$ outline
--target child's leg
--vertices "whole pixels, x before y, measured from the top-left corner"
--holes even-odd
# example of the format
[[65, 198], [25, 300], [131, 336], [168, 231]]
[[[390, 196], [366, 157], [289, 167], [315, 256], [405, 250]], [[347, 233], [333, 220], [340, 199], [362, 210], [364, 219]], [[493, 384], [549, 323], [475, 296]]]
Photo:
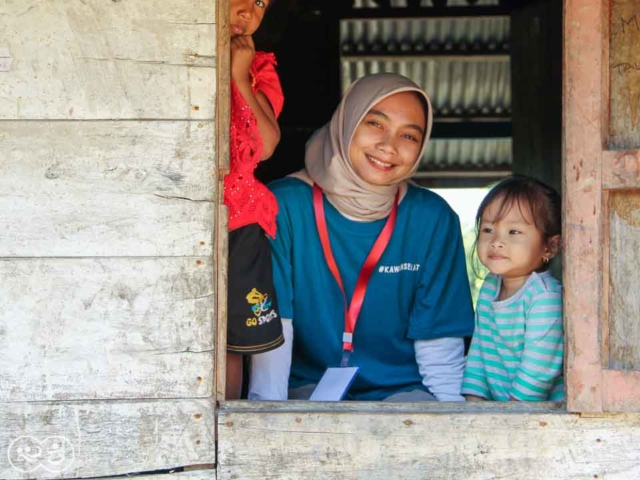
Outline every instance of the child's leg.
[[243, 355], [229, 352], [228, 351], [226, 361], [226, 391], [225, 396], [226, 400], [241, 399], [241, 394], [243, 379]]
[[231, 231], [229, 237], [227, 353], [226, 399], [240, 398], [242, 389], [243, 375], [243, 355], [262, 353], [276, 348], [284, 343], [281, 320], [278, 311], [274, 285], [270, 243], [261, 227], [256, 223]]

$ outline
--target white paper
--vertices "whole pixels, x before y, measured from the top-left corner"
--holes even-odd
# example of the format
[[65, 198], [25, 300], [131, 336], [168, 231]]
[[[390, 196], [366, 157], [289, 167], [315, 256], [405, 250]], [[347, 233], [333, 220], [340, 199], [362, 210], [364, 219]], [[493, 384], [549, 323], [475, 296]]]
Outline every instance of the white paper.
[[346, 394], [360, 367], [343, 367], [341, 368], [328, 368], [320, 380], [314, 391], [309, 399], [311, 401], [339, 401], [343, 399]]

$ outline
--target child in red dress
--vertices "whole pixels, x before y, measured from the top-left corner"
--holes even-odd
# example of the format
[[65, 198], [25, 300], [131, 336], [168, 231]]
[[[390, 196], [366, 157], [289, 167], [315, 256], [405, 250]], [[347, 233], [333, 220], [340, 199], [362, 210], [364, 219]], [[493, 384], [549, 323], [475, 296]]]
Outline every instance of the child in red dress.
[[280, 139], [280, 131], [277, 122], [284, 100], [278, 76], [275, 70], [275, 58], [272, 53], [256, 52], [252, 36], [260, 25], [271, 0], [230, 0], [231, 66], [231, 99], [230, 172], [224, 179], [224, 201], [229, 211], [229, 265], [226, 399], [236, 399], [241, 396], [243, 355], [262, 353], [278, 347], [284, 342], [272, 278], [271, 248], [267, 235], [274, 238], [276, 233], [277, 202], [273, 194], [254, 177], [254, 171], [259, 162], [271, 156]]

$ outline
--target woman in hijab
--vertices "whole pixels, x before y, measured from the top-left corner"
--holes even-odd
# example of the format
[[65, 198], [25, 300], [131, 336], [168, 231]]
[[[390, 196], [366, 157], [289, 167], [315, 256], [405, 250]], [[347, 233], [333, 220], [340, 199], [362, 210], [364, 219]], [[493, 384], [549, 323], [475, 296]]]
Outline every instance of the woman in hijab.
[[418, 166], [427, 144], [433, 120], [429, 97], [411, 80], [396, 74], [375, 74], [358, 79], [347, 91], [329, 123], [313, 134], [306, 147], [305, 170], [270, 185], [279, 205], [277, 238], [273, 241], [274, 279], [286, 337], [284, 346], [253, 358], [249, 399], [308, 399], [328, 367], [350, 366], [359, 368], [344, 398], [351, 400], [418, 401], [426, 400], [463, 401], [460, 391], [464, 362], [464, 338], [473, 334], [473, 314], [458, 217], [440, 196], [407, 182]]

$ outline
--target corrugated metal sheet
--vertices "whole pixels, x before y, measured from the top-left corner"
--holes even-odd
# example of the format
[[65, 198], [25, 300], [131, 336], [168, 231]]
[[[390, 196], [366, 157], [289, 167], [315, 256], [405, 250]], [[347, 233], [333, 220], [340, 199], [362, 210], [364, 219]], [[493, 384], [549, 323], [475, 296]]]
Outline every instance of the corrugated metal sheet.
[[509, 115], [511, 111], [510, 64], [508, 59], [474, 60], [470, 58], [465, 60], [457, 60], [453, 57], [442, 58], [368, 59], [342, 59], [342, 89], [344, 93], [350, 84], [358, 78], [371, 73], [390, 72], [402, 74], [412, 79], [430, 95], [435, 116], [457, 116], [464, 117]]
[[432, 139], [429, 143], [427, 150], [420, 164], [419, 171], [437, 172], [446, 171], [462, 171], [466, 172], [481, 171], [507, 171], [511, 169], [512, 159], [512, 147], [510, 138], [500, 138], [496, 139]]
[[[428, 18], [367, 20], [341, 20], [341, 42], [344, 48], [341, 63], [343, 93], [354, 80], [369, 73], [393, 72], [408, 76], [426, 90], [432, 101], [436, 121], [449, 120], [463, 121], [487, 117], [508, 119], [511, 112], [510, 60], [508, 55], [509, 21], [507, 17]], [[421, 171], [481, 171], [510, 170], [512, 158], [510, 138], [456, 138], [452, 139], [433, 139], [421, 163]], [[354, 6], [375, 7], [375, 3], [362, 0]], [[467, 6], [466, 1], [450, 1], [449, 5]], [[480, 2], [475, 5], [496, 5], [497, 1]], [[400, 7], [406, 5], [399, 0], [394, 3]], [[389, 57], [389, 50], [397, 55]], [[474, 52], [485, 52], [475, 56]]]
[[358, 20], [341, 20], [341, 40], [343, 47], [352, 43], [355, 50], [369, 50], [379, 44], [388, 47], [397, 45], [399, 50], [420, 50], [428, 48], [435, 50], [451, 50], [455, 47], [462, 50], [475, 51], [505, 51], [508, 46], [510, 31], [510, 22], [508, 17], [463, 17], [457, 18], [382, 19]]
[[[355, 0], [353, 4], [354, 8], [375, 8], [378, 6], [376, 0]], [[479, 0], [473, 4], [476, 6], [493, 6], [499, 4], [499, 0]], [[447, 0], [447, 6], [468, 6], [471, 4], [466, 0]], [[407, 7], [407, 0], [391, 0], [391, 6], [393, 7], [402, 8]], [[433, 6], [431, 0], [421, 0], [420, 6]], [[348, 1], [346, 0], [335, 0], [338, 1]]]

